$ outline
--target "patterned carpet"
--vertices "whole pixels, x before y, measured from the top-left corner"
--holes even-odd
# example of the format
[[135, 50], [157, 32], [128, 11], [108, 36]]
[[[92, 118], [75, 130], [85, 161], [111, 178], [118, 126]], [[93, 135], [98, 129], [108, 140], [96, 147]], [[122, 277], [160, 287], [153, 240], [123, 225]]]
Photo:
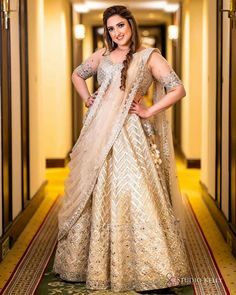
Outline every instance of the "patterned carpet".
[[[57, 233], [57, 214], [61, 201], [60, 196], [48, 214], [39, 230], [5, 286], [1, 294], [18, 294], [16, 295], [49, 294], [113, 294], [108, 291], [97, 291], [89, 292], [83, 283], [66, 283], [55, 277], [51, 272], [52, 265]], [[192, 273], [192, 277], [190, 282], [191, 286], [167, 289], [149, 292], [140, 292], [138, 293], [133, 291], [120, 293], [129, 295], [136, 294], [199, 294], [203, 295], [224, 294], [230, 294], [226, 287], [223, 279], [219, 271], [214, 258], [197, 221], [187, 198], [185, 197], [185, 203], [187, 231], [187, 248], [191, 263]], [[174, 278], [168, 276], [167, 281]]]
[[54, 275], [51, 271], [52, 268], [54, 255], [52, 256], [43, 277], [41, 282], [35, 294], [39, 295], [52, 294], [50, 295], [57, 294], [70, 294], [85, 295], [90, 294], [109, 295], [114, 294], [118, 295], [149, 294], [178, 294], [191, 295], [195, 293], [192, 286], [181, 287], [177, 288], [169, 288], [161, 290], [156, 291], [140, 292], [131, 291], [127, 292], [119, 292], [113, 293], [108, 290], [102, 291], [91, 291], [87, 290], [84, 283], [73, 283], [65, 282], [61, 280], [54, 276]]

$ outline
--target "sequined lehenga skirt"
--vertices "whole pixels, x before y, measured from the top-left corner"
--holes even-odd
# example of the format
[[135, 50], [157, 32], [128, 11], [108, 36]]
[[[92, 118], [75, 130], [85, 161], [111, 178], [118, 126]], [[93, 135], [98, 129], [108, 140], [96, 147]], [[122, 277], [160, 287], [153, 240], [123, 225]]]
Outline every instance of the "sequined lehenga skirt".
[[63, 279], [69, 281], [86, 282], [87, 289], [110, 289], [116, 291], [134, 290], [139, 291], [164, 288], [180, 284], [177, 279], [190, 276], [184, 242], [182, 238], [168, 198], [168, 194], [165, 185], [165, 180], [161, 173], [161, 169], [155, 167], [150, 151], [149, 145], [139, 118], [129, 114], [120, 133], [108, 155], [100, 171], [93, 193], [80, 218], [71, 229], [66, 237], [58, 242], [53, 270]]

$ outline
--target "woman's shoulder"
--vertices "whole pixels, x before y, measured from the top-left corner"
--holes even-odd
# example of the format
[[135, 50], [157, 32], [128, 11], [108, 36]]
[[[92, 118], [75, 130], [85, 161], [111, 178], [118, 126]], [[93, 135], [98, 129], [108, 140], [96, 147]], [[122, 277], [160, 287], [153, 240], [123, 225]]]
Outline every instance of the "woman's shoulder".
[[160, 53], [161, 53], [159, 49], [154, 47], [147, 47], [141, 46], [136, 52], [136, 53], [140, 52], [144, 52], [149, 51], [150, 52], [154, 51]]
[[143, 55], [144, 59], [146, 59], [144, 58], [148, 59], [152, 56], [155, 55], [153, 56], [161, 55], [161, 53], [159, 49], [158, 48], [150, 47], [140, 47], [136, 52], [135, 54], [139, 54]]
[[157, 48], [150, 48], [150, 54], [148, 60], [148, 66], [151, 67], [155, 66], [160, 65], [167, 62], [166, 60], [161, 53], [161, 51]]
[[140, 54], [145, 63], [147, 63], [148, 67], [152, 66], [154, 64], [158, 63], [162, 56], [160, 50], [158, 48], [150, 47], [143, 47], [138, 50], [137, 50], [136, 54]]
[[105, 48], [100, 48], [96, 49], [93, 53], [92, 56], [99, 58], [100, 58], [106, 54], [107, 49]]
[[99, 64], [101, 60], [106, 53], [107, 49], [106, 51], [106, 48], [99, 48], [95, 50], [91, 55], [89, 59]]
[[84, 63], [88, 63], [92, 64], [97, 68], [101, 61], [106, 51], [106, 48], [99, 48], [95, 50], [90, 56], [85, 59]]

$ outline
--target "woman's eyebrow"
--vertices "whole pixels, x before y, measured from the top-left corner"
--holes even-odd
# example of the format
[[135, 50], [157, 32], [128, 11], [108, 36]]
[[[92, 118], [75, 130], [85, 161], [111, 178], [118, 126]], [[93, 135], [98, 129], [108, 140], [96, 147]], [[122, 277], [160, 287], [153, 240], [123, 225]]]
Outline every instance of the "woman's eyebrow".
[[[118, 23], [114, 26], [116, 26], [120, 24], [124, 22], [122, 21]], [[108, 28], [113, 28], [113, 26], [109, 26], [106, 28], [110, 29]]]

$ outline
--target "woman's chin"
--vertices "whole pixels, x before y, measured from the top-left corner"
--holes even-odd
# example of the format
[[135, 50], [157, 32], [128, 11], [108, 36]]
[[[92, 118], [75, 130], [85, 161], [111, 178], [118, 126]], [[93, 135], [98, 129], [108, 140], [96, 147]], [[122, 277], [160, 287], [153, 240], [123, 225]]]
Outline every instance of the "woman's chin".
[[129, 47], [130, 43], [130, 42], [125, 41], [124, 41], [117, 42], [117, 45], [123, 47]]

